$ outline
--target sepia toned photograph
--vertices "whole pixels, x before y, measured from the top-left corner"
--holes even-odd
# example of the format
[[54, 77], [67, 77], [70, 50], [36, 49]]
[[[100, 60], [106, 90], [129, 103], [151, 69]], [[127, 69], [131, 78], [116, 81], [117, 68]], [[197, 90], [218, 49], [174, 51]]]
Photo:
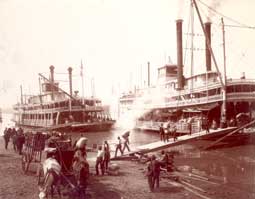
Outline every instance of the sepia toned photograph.
[[255, 199], [255, 31], [255, 0], [73, 0], [0, 0], [0, 177], [0, 199], [191, 199]]

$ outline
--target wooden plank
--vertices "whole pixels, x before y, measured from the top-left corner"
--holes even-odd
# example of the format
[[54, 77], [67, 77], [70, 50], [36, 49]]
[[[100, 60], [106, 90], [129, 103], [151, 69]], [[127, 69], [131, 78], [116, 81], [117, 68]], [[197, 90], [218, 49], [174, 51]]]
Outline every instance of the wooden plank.
[[194, 194], [195, 195], [201, 197], [199, 198], [208, 199], [212, 199], [208, 197], [199, 193], [198, 192], [193, 190], [190, 188], [186, 186], [183, 186], [185, 190], [186, 190]]
[[209, 180], [209, 178], [201, 176], [197, 174], [191, 173], [189, 173], [189, 176], [193, 177], [192, 176], [205, 180]]
[[173, 185], [171, 186], [179, 187], [183, 187], [183, 185], [179, 183], [172, 181], [167, 181], [167, 183]]
[[179, 173], [179, 176], [184, 178], [188, 178], [194, 180], [208, 183], [214, 185], [221, 185], [219, 183], [208, 181], [210, 180], [206, 180], [199, 178], [192, 176], [194, 177], [191, 176]]
[[152, 152], [153, 150], [157, 150], [161, 148], [167, 148], [171, 146], [174, 146], [186, 143], [187, 142], [195, 140], [199, 138], [201, 138], [210, 137], [210, 136], [219, 134], [234, 130], [237, 128], [235, 127], [229, 127], [229, 128], [213, 130], [211, 132], [207, 133], [204, 131], [192, 134], [193, 135], [189, 135], [179, 136], [178, 138], [175, 142], [172, 137], [169, 141], [170, 142], [165, 142], [161, 141], [155, 142], [137, 147], [138, 150], [145, 150], [149, 152]]
[[201, 197], [199, 198], [208, 199], [212, 199], [208, 197], [204, 195], [203, 195], [198, 192], [194, 190], [193, 190], [186, 185], [176, 182], [169, 181], [168, 183], [167, 181], [167, 183], [172, 185], [176, 187], [182, 187], [186, 190], [194, 194], [195, 195]]
[[181, 180], [180, 183], [184, 183], [182, 184], [189, 186], [194, 189], [195, 189], [204, 193], [206, 193], [206, 191], [205, 190], [201, 188], [191, 184], [183, 180]]
[[[168, 142], [159, 141], [143, 145], [138, 147], [133, 151], [127, 153], [122, 156], [130, 156], [131, 156], [137, 153], [144, 154], [156, 151], [165, 149], [171, 147], [176, 146], [192, 141], [199, 139], [205, 138], [216, 135], [224, 133], [228, 133], [230, 130], [231, 132], [237, 128], [235, 127], [228, 127], [228, 128], [213, 130], [212, 130], [208, 133], [205, 132], [207, 131], [203, 131], [196, 133], [194, 133], [190, 135], [187, 135], [179, 136], [177, 140], [175, 142], [173, 138], [170, 138]], [[117, 156], [120, 157], [122, 157], [121, 156]]]

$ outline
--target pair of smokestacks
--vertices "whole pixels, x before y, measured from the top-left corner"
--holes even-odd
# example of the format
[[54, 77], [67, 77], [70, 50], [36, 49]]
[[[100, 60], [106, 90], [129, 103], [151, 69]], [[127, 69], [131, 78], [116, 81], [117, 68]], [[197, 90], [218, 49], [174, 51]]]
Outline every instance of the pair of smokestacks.
[[[50, 75], [51, 73], [50, 78], [51, 87], [52, 95], [52, 99], [54, 99], [54, 95], [53, 94], [55, 89], [54, 86], [55, 88], [54, 79], [54, 67], [52, 64], [50, 67]], [[72, 98], [72, 92], [73, 94], [72, 89], [72, 69], [70, 66], [68, 69], [69, 79], [69, 83], [70, 95]]]
[[[181, 91], [184, 87], [184, 83], [183, 68], [183, 57], [182, 38], [182, 24], [183, 20], [179, 19], [177, 20], [176, 21], [177, 40], [177, 81], [178, 85], [177, 89]], [[211, 54], [206, 42], [205, 40], [205, 45], [206, 49], [205, 53], [206, 59], [206, 69], [207, 71], [211, 71]], [[204, 25], [206, 34], [205, 38], [209, 40], [209, 43], [211, 43], [211, 24], [210, 22], [206, 22]]]

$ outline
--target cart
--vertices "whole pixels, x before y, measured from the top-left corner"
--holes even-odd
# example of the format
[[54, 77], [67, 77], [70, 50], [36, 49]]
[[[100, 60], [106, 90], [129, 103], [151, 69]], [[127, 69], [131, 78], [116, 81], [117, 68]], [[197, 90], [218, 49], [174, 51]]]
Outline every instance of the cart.
[[[54, 157], [61, 166], [61, 169], [56, 181], [55, 181], [50, 185], [50, 189], [47, 192], [47, 194], [51, 194], [51, 198], [52, 196], [53, 198], [55, 193], [58, 193], [60, 198], [64, 195], [71, 199], [80, 198], [85, 198], [85, 194], [83, 197], [80, 197], [80, 190], [81, 190], [76, 180], [74, 172], [72, 168], [73, 161], [75, 152], [74, 148], [71, 145], [71, 143], [69, 139], [49, 138], [51, 139], [48, 143], [46, 148], [45, 149], [45, 155], [47, 160], [49, 154], [50, 158], [51, 156], [50, 154], [54, 153]], [[38, 183], [39, 187], [45, 187], [45, 182], [47, 185], [47, 181], [44, 175], [43, 170], [44, 164], [41, 164], [41, 166], [39, 170], [38, 179]], [[55, 149], [54, 151], [48, 152], [48, 147], [51, 149]]]
[[23, 172], [26, 174], [28, 172], [30, 165], [32, 162], [36, 163], [40, 163], [42, 158], [42, 152], [44, 149], [45, 145], [45, 141], [47, 137], [47, 135], [40, 132], [32, 133], [34, 132], [30, 132], [25, 134], [25, 138], [24, 149], [22, 155], [21, 163]]

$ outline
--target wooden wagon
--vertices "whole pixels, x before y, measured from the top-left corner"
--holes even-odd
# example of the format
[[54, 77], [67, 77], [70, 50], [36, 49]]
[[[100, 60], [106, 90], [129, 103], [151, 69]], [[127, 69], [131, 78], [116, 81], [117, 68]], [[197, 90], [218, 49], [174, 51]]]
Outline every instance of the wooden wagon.
[[40, 163], [42, 158], [42, 151], [43, 151], [45, 146], [45, 142], [47, 138], [47, 135], [40, 132], [32, 133], [34, 132], [29, 132], [25, 134], [25, 140], [24, 147], [22, 155], [21, 163], [22, 165], [22, 169], [24, 173], [27, 173], [31, 164], [31, 163], [35, 162], [36, 163]]
[[[57, 160], [61, 168], [57, 180], [50, 186], [50, 190], [48, 190], [52, 196], [52, 198], [56, 190], [61, 198], [62, 193], [72, 199], [76, 198], [79, 194], [79, 187], [72, 167], [74, 156], [75, 151], [71, 144], [71, 140], [69, 139], [58, 137], [52, 136], [47, 140], [46, 144], [45, 153], [43, 153], [45, 159], [49, 160], [48, 158]], [[45, 168], [45, 161], [41, 166], [39, 171], [38, 178], [38, 185], [42, 187], [45, 187], [45, 182], [47, 185], [47, 172], [45, 173], [44, 171], [47, 166]], [[52, 148], [52, 151], [48, 150]]]

